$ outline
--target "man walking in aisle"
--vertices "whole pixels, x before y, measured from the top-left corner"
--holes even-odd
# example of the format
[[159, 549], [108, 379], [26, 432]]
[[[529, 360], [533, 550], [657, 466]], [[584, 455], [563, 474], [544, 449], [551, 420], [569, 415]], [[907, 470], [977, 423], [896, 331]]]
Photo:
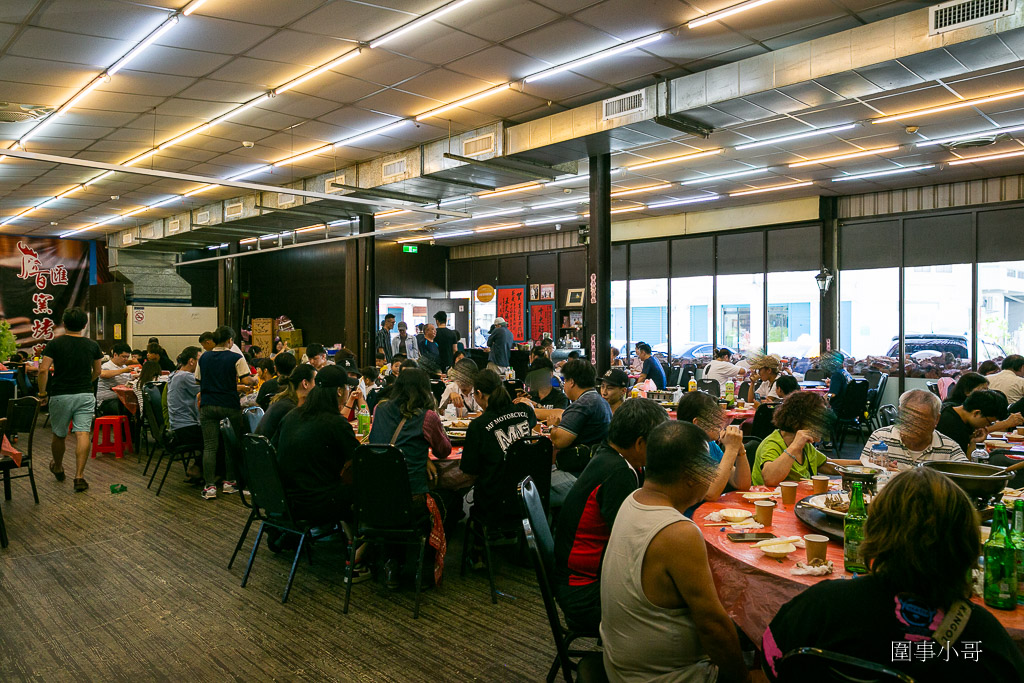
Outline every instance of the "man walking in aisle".
[[[69, 424], [76, 437], [76, 471], [74, 479], [74, 492], [83, 492], [89, 487], [84, 477], [84, 469], [89, 456], [91, 444], [91, 430], [96, 401], [93, 384], [101, 374], [102, 353], [96, 342], [85, 337], [84, 331], [89, 319], [81, 308], [68, 308], [63, 315], [62, 321], [65, 328], [65, 334], [50, 341], [44, 349], [38, 375], [39, 397], [43, 406], [49, 404], [52, 433], [51, 451], [53, 459], [49, 468], [59, 482], [65, 480], [63, 461]], [[53, 372], [52, 379], [49, 372], [52, 366]]]

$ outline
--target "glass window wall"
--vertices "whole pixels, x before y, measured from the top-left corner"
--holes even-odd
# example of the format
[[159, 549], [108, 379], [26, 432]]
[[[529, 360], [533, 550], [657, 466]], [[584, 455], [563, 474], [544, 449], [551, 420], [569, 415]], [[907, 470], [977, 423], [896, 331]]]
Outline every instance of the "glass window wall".
[[671, 356], [673, 360], [688, 364], [711, 356], [713, 347], [712, 331], [713, 327], [713, 288], [714, 278], [710, 276], [672, 278], [671, 283], [672, 304], [671, 309]]
[[716, 346], [729, 348], [732, 352], [747, 355], [761, 351], [764, 346], [764, 273], [754, 273], [752, 274], [723, 275], [717, 276], [717, 331]]

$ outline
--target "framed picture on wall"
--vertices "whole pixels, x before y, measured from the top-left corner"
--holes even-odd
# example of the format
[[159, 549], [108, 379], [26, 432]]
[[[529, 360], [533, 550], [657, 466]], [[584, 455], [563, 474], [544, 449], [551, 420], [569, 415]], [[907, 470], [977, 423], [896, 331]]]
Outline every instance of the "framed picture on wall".
[[541, 293], [541, 285], [537, 284], [532, 284], [529, 286], [530, 296], [530, 300], [533, 301], [539, 300], [542, 298]]
[[555, 284], [541, 284], [539, 287], [539, 299], [542, 300], [551, 301], [555, 300]]
[[566, 307], [582, 307], [584, 303], [585, 288], [579, 288], [577, 289], [571, 289], [567, 290]]

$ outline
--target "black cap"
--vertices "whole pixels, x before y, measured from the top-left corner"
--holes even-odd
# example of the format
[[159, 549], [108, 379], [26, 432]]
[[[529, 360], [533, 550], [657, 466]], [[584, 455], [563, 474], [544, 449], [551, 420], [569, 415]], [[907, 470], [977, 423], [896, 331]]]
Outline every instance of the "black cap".
[[612, 386], [624, 388], [628, 386], [628, 374], [622, 370], [616, 369], [609, 369], [601, 378], [601, 382]]
[[328, 388], [336, 388], [345, 386], [349, 386], [353, 387], [358, 386], [358, 378], [353, 378], [342, 368], [336, 365], [327, 365], [317, 373], [315, 380], [316, 385]]

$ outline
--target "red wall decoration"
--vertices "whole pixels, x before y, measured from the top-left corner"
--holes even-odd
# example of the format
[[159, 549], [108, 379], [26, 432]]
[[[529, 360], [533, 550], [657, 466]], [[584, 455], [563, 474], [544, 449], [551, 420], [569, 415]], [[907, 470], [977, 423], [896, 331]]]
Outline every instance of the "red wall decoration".
[[525, 329], [525, 309], [526, 289], [522, 287], [510, 287], [506, 288], [499, 288], [497, 294], [497, 316], [505, 319], [508, 328], [516, 341], [523, 341]]
[[554, 303], [536, 303], [530, 305], [530, 327], [531, 331], [530, 338], [535, 342], [539, 342], [543, 337], [544, 333], [548, 333], [553, 338]]

